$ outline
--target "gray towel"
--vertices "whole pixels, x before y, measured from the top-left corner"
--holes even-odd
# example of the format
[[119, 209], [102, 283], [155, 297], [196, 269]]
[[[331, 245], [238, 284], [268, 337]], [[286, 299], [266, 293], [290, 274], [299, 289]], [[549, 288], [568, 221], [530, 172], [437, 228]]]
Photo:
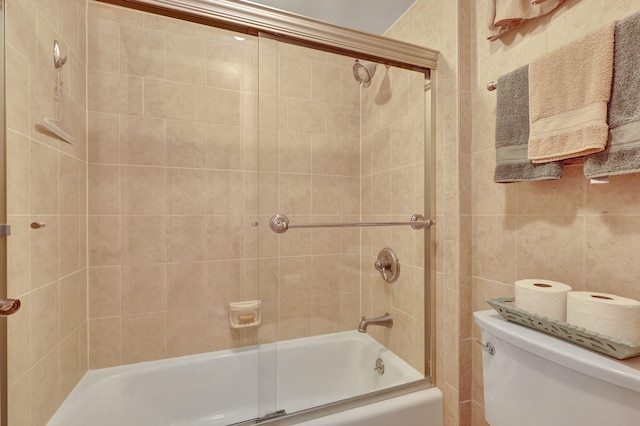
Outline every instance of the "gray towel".
[[611, 95], [608, 107], [609, 139], [604, 151], [584, 157], [584, 173], [586, 177], [592, 178], [640, 172], [640, 70], [639, 66], [640, 60], [640, 12], [617, 22], [615, 33], [614, 68]]
[[495, 129], [496, 163], [494, 181], [498, 183], [506, 183], [524, 181], [553, 180], [561, 178], [563, 171], [562, 161], [539, 164], [533, 164], [528, 158], [529, 120], [528, 75], [528, 64], [511, 72], [498, 78], [496, 100], [496, 125]]

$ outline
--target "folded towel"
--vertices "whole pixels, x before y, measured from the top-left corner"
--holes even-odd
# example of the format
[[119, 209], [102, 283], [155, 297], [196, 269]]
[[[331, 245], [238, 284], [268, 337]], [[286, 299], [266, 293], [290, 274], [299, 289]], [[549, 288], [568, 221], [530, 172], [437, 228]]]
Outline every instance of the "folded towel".
[[490, 4], [490, 20], [487, 39], [494, 40], [498, 38], [506, 32], [520, 25], [525, 21], [548, 14], [560, 5], [565, 0], [539, 0], [535, 1], [529, 0], [489, 0]]
[[528, 64], [511, 72], [498, 78], [496, 98], [496, 125], [495, 129], [496, 163], [494, 181], [500, 183], [559, 179], [563, 173], [562, 162], [553, 162], [542, 164], [534, 164], [527, 158], [527, 144], [529, 136]]
[[640, 60], [640, 12], [618, 22], [616, 26], [613, 80], [608, 114], [609, 130], [609, 143], [604, 151], [585, 157], [584, 162], [584, 174], [589, 178], [640, 172], [640, 71], [638, 67]]
[[608, 134], [607, 113], [607, 103], [610, 96], [613, 67], [615, 21], [611, 23], [541, 57], [530, 64], [529, 76], [530, 126], [528, 150], [529, 159], [536, 163], [540, 163], [578, 157], [601, 151], [605, 148]]

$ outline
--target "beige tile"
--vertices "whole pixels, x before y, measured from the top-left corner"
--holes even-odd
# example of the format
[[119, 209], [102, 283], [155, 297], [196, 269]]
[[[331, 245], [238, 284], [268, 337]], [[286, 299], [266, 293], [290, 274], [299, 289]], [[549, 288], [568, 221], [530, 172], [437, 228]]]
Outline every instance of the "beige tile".
[[473, 266], [474, 274], [483, 278], [506, 282], [513, 282], [517, 279], [516, 262], [516, 250], [515, 231], [516, 218], [512, 216], [475, 216], [473, 227]]
[[197, 120], [213, 124], [234, 125], [238, 125], [242, 123], [241, 97], [239, 92], [211, 87], [212, 88], [199, 88], [197, 92]]
[[586, 192], [587, 206], [589, 214], [608, 215], [606, 214], [623, 215], [637, 215], [637, 207], [640, 202], [636, 191], [630, 191], [629, 189], [638, 187], [640, 175], [634, 174], [615, 176], [610, 176], [610, 183], [606, 185], [586, 185]]
[[121, 261], [122, 255], [120, 232], [121, 232], [121, 219], [117, 216], [90, 216], [88, 219], [88, 228], [89, 236], [88, 240], [89, 256], [89, 266], [104, 266], [119, 265]]
[[120, 72], [125, 74], [155, 78], [163, 78], [165, 75], [165, 39], [162, 33], [157, 31], [136, 26], [120, 25]]
[[89, 20], [89, 26], [92, 30], [88, 32], [88, 59], [87, 63], [88, 69], [109, 72], [120, 72], [120, 42], [119, 23], [100, 19], [93, 19], [90, 15]]
[[207, 267], [208, 276], [206, 301], [211, 310], [217, 312], [218, 315], [223, 315], [227, 310], [229, 303], [243, 300], [242, 290], [243, 264], [241, 260], [230, 260], [228, 261], [222, 261], [208, 262]]
[[99, 318], [113, 316], [119, 316], [121, 312], [121, 278], [120, 267], [100, 267], [96, 268], [90, 268], [89, 272], [88, 299], [88, 310], [89, 318]]
[[29, 216], [8, 216], [8, 221], [12, 225], [11, 234], [11, 238], [7, 238], [7, 296], [14, 298], [24, 295], [31, 290], [30, 263], [30, 254], [29, 250], [30, 242], [30, 220]]
[[87, 171], [85, 162], [67, 155], [61, 154], [59, 157], [59, 212], [62, 214], [82, 214], [86, 213], [86, 205], [87, 179], [86, 175]]
[[7, 161], [6, 169], [7, 177], [6, 175], [7, 185], [6, 192], [7, 214], [25, 214], [29, 213], [29, 206], [30, 190], [29, 186], [30, 168], [30, 144], [28, 138], [13, 131], [7, 131], [6, 154], [10, 161]]
[[313, 174], [346, 175], [346, 166], [342, 148], [342, 140], [338, 136], [334, 136], [311, 134], [312, 142], [311, 154], [312, 162], [312, 169]]
[[307, 175], [291, 174], [287, 174], [281, 173], [279, 180], [279, 211], [285, 215], [296, 214], [307, 214], [311, 213], [311, 176]]
[[[242, 50], [237, 48], [237, 43], [225, 43], [214, 41], [209, 41], [207, 45], [207, 84], [217, 88], [233, 90], [240, 90], [242, 86], [242, 76], [244, 68], [243, 64], [244, 60]], [[229, 36], [230, 41], [234, 40]]]
[[122, 362], [126, 364], [164, 358], [166, 353], [166, 349], [165, 338], [166, 334], [165, 321], [165, 312], [127, 316], [122, 317]]
[[27, 373], [21, 377], [18, 381], [10, 385], [7, 392], [8, 404], [9, 409], [7, 415], [9, 424], [13, 425], [24, 426], [31, 425], [31, 374]]
[[278, 164], [280, 172], [303, 173], [311, 173], [311, 134], [282, 131], [278, 133], [279, 137], [278, 142]]
[[130, 265], [154, 263], [164, 262], [166, 259], [166, 218], [162, 216], [122, 216], [122, 264]]
[[391, 303], [394, 308], [412, 317], [415, 315], [415, 307], [418, 301], [415, 294], [414, 275], [414, 268], [407, 266], [403, 266], [401, 270], [401, 275], [398, 279], [392, 286]]
[[312, 297], [312, 309], [311, 332], [314, 335], [333, 333], [340, 331], [340, 316], [335, 313], [340, 310], [341, 297], [337, 294], [331, 295], [320, 295]]
[[185, 167], [202, 168], [206, 166], [207, 152], [207, 128], [205, 124], [188, 121], [184, 121], [166, 120], [166, 165], [170, 167]]
[[163, 311], [166, 309], [166, 267], [162, 264], [156, 265], [146, 265], [128, 266], [122, 268], [122, 311], [123, 315], [136, 314]]
[[208, 315], [207, 308], [194, 308], [187, 310], [169, 310], [167, 313], [167, 328], [166, 332], [167, 346], [167, 357], [181, 356], [205, 352], [212, 346], [209, 340], [209, 331], [207, 327], [202, 325], [207, 324]]
[[580, 213], [583, 207], [585, 186], [587, 182], [580, 167], [567, 167], [564, 167], [564, 174], [561, 180], [532, 182], [518, 185], [518, 214], [541, 214], [550, 215], [554, 214], [573, 215]]
[[208, 260], [237, 259], [241, 258], [244, 253], [244, 228], [243, 217], [233, 216], [209, 216], [207, 224], [207, 254]]
[[94, 215], [116, 215], [120, 213], [120, 167], [112, 165], [99, 165], [91, 164], [89, 167], [89, 187], [90, 189], [88, 203], [88, 213]]
[[88, 112], [88, 159], [90, 163], [101, 163], [118, 164], [120, 155], [119, 151], [120, 147], [119, 139], [120, 135], [118, 115], [94, 112]]
[[311, 190], [311, 195], [312, 213], [315, 215], [339, 215], [341, 212], [341, 198], [339, 195], [341, 181], [340, 177], [330, 176], [313, 176], [311, 180], [312, 181]]
[[7, 6], [6, 15], [7, 28], [6, 29], [6, 39], [7, 43], [14, 47], [32, 63], [37, 63], [37, 10], [32, 2], [15, 2]]
[[207, 211], [207, 199], [206, 194], [207, 174], [205, 170], [183, 169], [167, 169], [167, 213], [178, 215], [204, 215]]
[[30, 177], [29, 191], [30, 197], [30, 212], [33, 214], [57, 214], [59, 205], [58, 194], [58, 154], [56, 150], [37, 142], [32, 141], [30, 149]]
[[287, 121], [282, 121], [287, 123], [287, 129], [291, 131], [326, 134], [327, 132], [327, 118], [328, 114], [326, 105], [318, 102], [312, 102], [304, 100], [290, 99], [286, 102]]
[[57, 16], [58, 14], [58, 27], [61, 37], [69, 47], [70, 51], [75, 53], [79, 53], [80, 44], [79, 41], [79, 32], [80, 10], [81, 12], [80, 2], [68, 1], [58, 5]]
[[634, 299], [640, 299], [640, 287], [637, 281], [639, 263], [628, 253], [635, 253], [638, 249], [638, 231], [639, 218], [635, 216], [587, 216], [585, 230], [585, 289], [613, 294]]
[[584, 273], [581, 268], [567, 267], [569, 265], [582, 265], [585, 252], [584, 230], [584, 221], [581, 217], [561, 216], [523, 216], [517, 218], [517, 273], [518, 279], [533, 278], [540, 278], [563, 282], [577, 289], [583, 287]]
[[195, 38], [165, 33], [166, 45], [166, 61], [165, 63], [167, 79], [201, 85], [205, 85], [207, 76], [207, 61], [206, 56], [207, 50], [205, 41]]
[[207, 238], [206, 232], [207, 220], [205, 216], [169, 216], [167, 219], [167, 260], [171, 262], [178, 262], [201, 261], [206, 260]]
[[142, 17], [143, 21], [144, 27], [154, 29], [168, 33], [189, 36], [196, 36], [202, 33], [201, 25], [190, 22], [154, 14], [150, 13], [144, 13]]
[[31, 408], [32, 424], [45, 424], [54, 413], [62, 400], [58, 391], [59, 375], [59, 355], [57, 350], [52, 350], [45, 355], [40, 361], [36, 363], [31, 371]]
[[56, 282], [35, 291], [31, 294], [31, 300], [32, 304], [31, 309], [31, 357], [32, 363], [35, 363], [56, 346], [59, 340], [59, 327], [60, 323], [59, 316], [60, 309], [59, 288], [59, 283]]
[[390, 203], [392, 207], [390, 212], [395, 215], [408, 215], [409, 217], [415, 212], [413, 211], [414, 205], [413, 201], [414, 191], [414, 182], [416, 182], [414, 175], [413, 165], [409, 165], [404, 167], [400, 167], [392, 170], [390, 174], [391, 180], [391, 194]]
[[[29, 60], [24, 56], [12, 45], [7, 42], [6, 53], [6, 94], [6, 104], [12, 106], [6, 110], [6, 124], [8, 128], [25, 135], [29, 134]], [[26, 27], [22, 32], [25, 40], [29, 38], [29, 31]], [[11, 26], [8, 22], [7, 27], [8, 32]], [[8, 11], [15, 7], [13, 5], [8, 8]]]
[[279, 60], [279, 95], [283, 97], [303, 99], [311, 100], [312, 74], [312, 63], [308, 60], [300, 58], [288, 56], [281, 56]]
[[243, 337], [244, 333], [240, 330], [236, 329], [232, 329], [229, 325], [227, 314], [218, 312], [216, 309], [209, 309], [207, 313], [208, 315], [208, 324], [209, 336], [208, 338], [211, 350], [220, 350], [243, 346]]
[[340, 67], [336, 65], [331, 64], [313, 63], [311, 70], [311, 97], [313, 101], [324, 102], [335, 104], [340, 104], [341, 100]]
[[126, 8], [95, 2], [90, 2], [88, 5], [88, 13], [90, 17], [97, 19], [101, 19], [124, 24], [143, 26], [143, 15], [141, 12]]
[[58, 279], [59, 275], [59, 228], [58, 221], [56, 216], [31, 216], [30, 223], [37, 222], [44, 223], [45, 226], [38, 229], [29, 229], [30, 233], [30, 255], [31, 277], [31, 288], [35, 289], [52, 282]]
[[139, 165], [164, 166], [166, 158], [165, 127], [164, 120], [155, 118], [128, 116], [120, 116], [120, 164]]
[[59, 247], [60, 251], [59, 260], [59, 275], [64, 276], [85, 268], [86, 266], [86, 218], [83, 216], [60, 216], [59, 221]]
[[89, 321], [89, 340], [90, 344], [89, 357], [89, 368], [93, 369], [110, 367], [122, 364], [121, 351], [122, 346], [121, 333], [121, 319], [119, 316], [109, 318], [93, 319]]
[[60, 339], [65, 339], [73, 332], [77, 330], [87, 319], [87, 289], [86, 270], [83, 270], [60, 280], [60, 325]]
[[182, 307], [201, 307], [206, 306], [207, 300], [206, 296], [207, 280], [207, 264], [204, 262], [190, 262], [186, 263], [172, 263], [167, 265], [167, 309], [170, 310], [182, 309]]
[[309, 336], [311, 332], [312, 322], [312, 305], [310, 296], [304, 296], [292, 298], [284, 298], [280, 299], [279, 326], [278, 336], [279, 340], [287, 340]]
[[65, 398], [74, 388], [85, 372], [82, 368], [80, 357], [80, 332], [77, 328], [73, 333], [60, 343], [59, 350], [59, 390], [61, 398]]
[[360, 110], [356, 107], [334, 105], [326, 106], [327, 129], [326, 134], [354, 138], [358, 138], [360, 135]]
[[[311, 294], [315, 296], [320, 295], [339, 294], [341, 291], [341, 274], [345, 267], [340, 255], [329, 255], [327, 256], [312, 256], [310, 266], [311, 269], [310, 274], [304, 274], [310, 276]], [[283, 277], [285, 283], [287, 282], [286, 275]], [[310, 289], [306, 285], [302, 288]], [[341, 272], [336, 275], [336, 270]]]
[[120, 168], [120, 195], [121, 213], [127, 215], [161, 215], [166, 213], [166, 197], [164, 189], [165, 185], [165, 169], [154, 167], [124, 166]]
[[21, 296], [21, 309], [16, 313], [8, 318], [7, 323], [7, 381], [8, 385], [12, 385], [32, 367], [30, 355], [31, 327], [30, 329], [31, 310], [32, 304], [30, 295]]
[[244, 180], [245, 176], [244, 172], [226, 171], [209, 171], [207, 174], [207, 196], [208, 202], [207, 213], [213, 215], [240, 215], [244, 214]]
[[239, 126], [231, 126], [216, 124], [208, 124], [207, 131], [206, 166], [213, 169], [229, 169], [238, 170], [243, 167], [243, 153], [244, 149], [243, 138], [243, 129]]
[[[139, 77], [95, 71], [90, 70], [88, 73], [88, 111], [118, 114], [143, 115], [143, 79]], [[153, 84], [145, 84], [144, 95], [152, 100], [153, 98], [149, 91], [154, 89]], [[175, 101], [175, 99], [170, 99], [170, 101]]]

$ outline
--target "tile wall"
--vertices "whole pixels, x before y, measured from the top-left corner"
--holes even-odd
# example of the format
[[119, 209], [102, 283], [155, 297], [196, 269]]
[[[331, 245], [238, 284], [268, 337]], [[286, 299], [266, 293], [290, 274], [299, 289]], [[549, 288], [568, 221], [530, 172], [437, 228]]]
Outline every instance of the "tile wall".
[[[45, 424], [87, 369], [87, 330], [86, 187], [86, 59], [86, 5], [84, 0], [52, 1], [6, 1], [6, 57], [7, 183], [7, 212], [13, 233], [8, 239], [8, 297], [21, 299], [22, 308], [8, 319], [8, 421], [12, 426]], [[76, 140], [70, 145], [43, 131], [40, 127], [43, 117], [54, 117], [54, 89], [56, 78], [52, 57], [54, 40], [58, 40], [62, 54], [69, 57], [63, 68], [62, 120]], [[46, 225], [38, 229], [30, 229], [31, 222], [40, 222]]]

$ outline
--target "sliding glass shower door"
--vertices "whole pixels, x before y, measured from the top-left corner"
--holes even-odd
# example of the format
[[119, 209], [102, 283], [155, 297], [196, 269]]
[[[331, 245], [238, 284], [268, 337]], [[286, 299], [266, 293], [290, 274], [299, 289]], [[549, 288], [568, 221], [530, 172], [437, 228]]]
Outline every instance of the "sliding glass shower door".
[[[268, 35], [259, 36], [258, 68], [259, 80], [258, 118], [259, 136], [258, 182], [260, 294], [263, 312], [258, 341], [275, 349], [271, 351], [261, 350], [261, 362], [274, 368], [273, 372], [260, 371], [260, 390], [268, 393], [268, 407], [261, 407], [261, 415], [277, 412], [294, 412], [379, 390], [351, 392], [346, 384], [319, 395], [315, 371], [299, 372], [294, 384], [286, 371], [292, 360], [281, 351], [295, 339], [355, 333], [363, 315], [369, 318], [391, 313], [394, 323], [393, 328], [374, 325], [368, 327], [367, 334], [389, 349], [417, 373], [409, 381], [429, 375], [426, 367], [425, 304], [427, 293], [425, 266], [426, 227], [406, 225], [414, 215], [427, 215], [425, 201], [425, 141], [429, 119], [426, 106], [424, 74], [289, 43]], [[386, 248], [395, 253], [400, 263], [400, 274], [395, 282], [388, 283], [375, 267], [379, 252]], [[361, 227], [361, 223], [405, 225]], [[362, 366], [375, 375], [374, 365]], [[330, 355], [328, 346], [320, 349]]]

